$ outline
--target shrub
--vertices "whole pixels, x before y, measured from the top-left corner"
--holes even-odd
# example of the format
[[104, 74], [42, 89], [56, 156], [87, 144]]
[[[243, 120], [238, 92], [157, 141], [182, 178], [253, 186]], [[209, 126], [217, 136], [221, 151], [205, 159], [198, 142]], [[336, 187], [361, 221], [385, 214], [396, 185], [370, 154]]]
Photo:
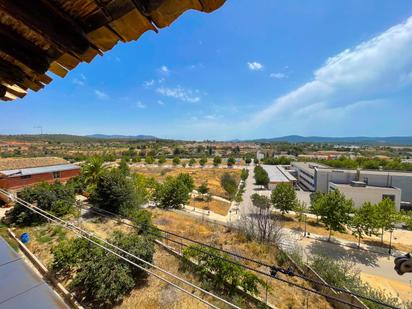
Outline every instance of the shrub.
[[[34, 203], [38, 207], [59, 217], [75, 212], [75, 192], [73, 187], [69, 185], [64, 185], [60, 183], [50, 184], [46, 183], [42, 183], [35, 186], [26, 188], [18, 193], [18, 197], [30, 203]], [[45, 222], [45, 218], [34, 212], [19, 204], [17, 204], [6, 213], [5, 222], [8, 224], [12, 224], [20, 226], [27, 226], [34, 225]]]

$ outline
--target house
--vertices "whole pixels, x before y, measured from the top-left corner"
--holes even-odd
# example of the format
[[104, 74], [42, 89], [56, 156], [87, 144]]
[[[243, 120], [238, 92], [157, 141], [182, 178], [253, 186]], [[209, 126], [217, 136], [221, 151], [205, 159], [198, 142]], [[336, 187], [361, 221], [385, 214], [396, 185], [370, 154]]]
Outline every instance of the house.
[[1, 188], [13, 191], [17, 191], [25, 187], [34, 185], [43, 182], [52, 183], [58, 181], [63, 183], [76, 176], [80, 175], [80, 167], [76, 165], [67, 163], [69, 162], [60, 158], [52, 157], [39, 157], [37, 158], [6, 158], [0, 159], [0, 188]]

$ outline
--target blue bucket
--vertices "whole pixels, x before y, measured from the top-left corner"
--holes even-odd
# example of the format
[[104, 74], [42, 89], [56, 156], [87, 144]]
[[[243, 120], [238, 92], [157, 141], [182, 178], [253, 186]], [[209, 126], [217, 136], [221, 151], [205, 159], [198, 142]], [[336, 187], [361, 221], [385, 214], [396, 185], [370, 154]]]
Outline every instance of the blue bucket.
[[28, 233], [23, 233], [22, 235], [21, 233], [20, 239], [23, 244], [25, 244], [29, 242], [30, 238]]

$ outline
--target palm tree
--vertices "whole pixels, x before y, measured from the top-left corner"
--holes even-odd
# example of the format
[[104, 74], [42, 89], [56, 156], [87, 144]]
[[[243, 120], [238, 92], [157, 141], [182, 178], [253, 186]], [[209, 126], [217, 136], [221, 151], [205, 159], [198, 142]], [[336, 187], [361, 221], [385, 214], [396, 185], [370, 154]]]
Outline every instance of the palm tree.
[[98, 177], [106, 170], [106, 168], [103, 164], [104, 162], [102, 158], [97, 156], [95, 156], [88, 159], [85, 165], [83, 165], [82, 170], [82, 175], [84, 176], [87, 187], [87, 191], [91, 192], [96, 185]]

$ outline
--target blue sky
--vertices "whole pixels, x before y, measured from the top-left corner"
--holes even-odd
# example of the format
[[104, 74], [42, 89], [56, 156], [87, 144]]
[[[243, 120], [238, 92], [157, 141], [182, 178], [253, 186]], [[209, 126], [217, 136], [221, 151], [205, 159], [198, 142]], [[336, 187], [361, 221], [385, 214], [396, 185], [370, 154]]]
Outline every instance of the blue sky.
[[39, 133], [35, 126], [42, 126], [45, 133], [90, 134], [149, 134], [167, 138], [194, 139], [219, 139], [273, 137], [292, 134], [334, 136], [373, 136], [412, 135], [412, 2], [400, 0], [339, 0], [288, 1], [262, 0], [254, 2], [243, 0], [229, 0], [221, 9], [211, 14], [188, 11], [168, 28], [146, 33], [136, 42], [118, 45], [102, 57], [98, 57], [90, 64], [81, 64], [63, 79], [56, 76], [50, 85], [37, 93], [32, 92], [22, 100], [0, 104], [0, 134]]

